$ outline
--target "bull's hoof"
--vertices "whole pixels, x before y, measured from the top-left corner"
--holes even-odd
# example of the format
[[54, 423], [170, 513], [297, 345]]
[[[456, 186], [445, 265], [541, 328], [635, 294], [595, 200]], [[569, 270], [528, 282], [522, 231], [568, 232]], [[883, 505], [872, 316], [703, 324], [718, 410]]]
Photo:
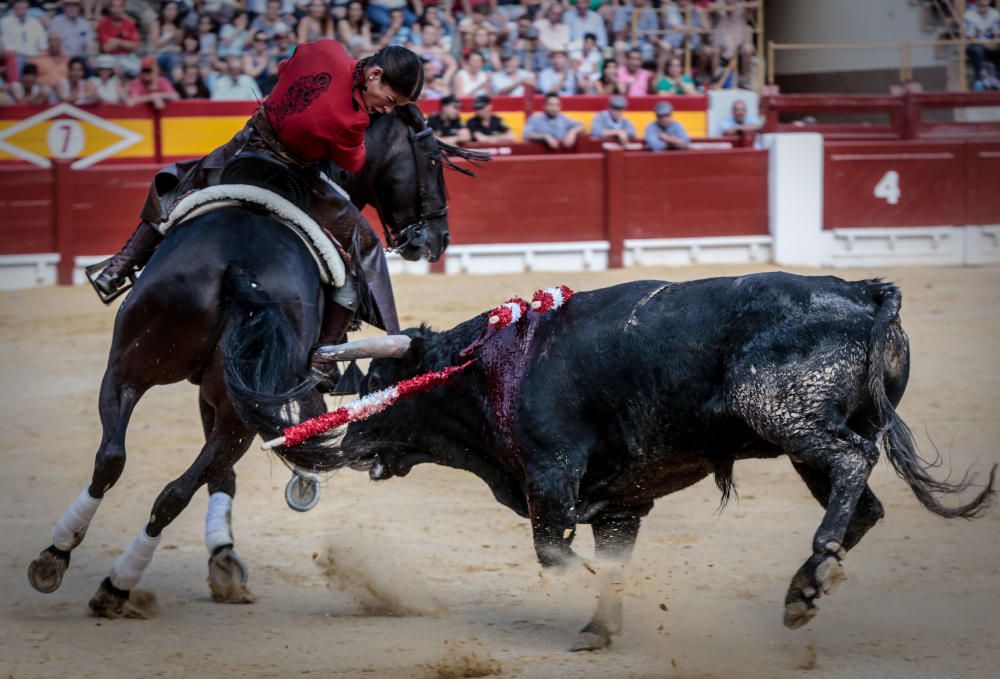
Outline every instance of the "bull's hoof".
[[39, 554], [38, 558], [32, 561], [28, 569], [28, 576], [29, 582], [33, 588], [42, 593], [52, 593], [60, 587], [64, 574], [68, 567], [70, 559], [70, 553], [59, 549], [54, 546], [51, 546]]
[[834, 556], [829, 556], [817, 566], [815, 573], [816, 580], [824, 594], [829, 595], [833, 593], [837, 588], [846, 578], [846, 573], [840, 560]]
[[231, 546], [225, 546], [216, 550], [209, 560], [209, 570], [208, 581], [213, 601], [223, 603], [246, 604], [252, 603], [257, 599], [246, 587], [248, 580], [248, 568], [241, 558], [237, 555]]
[[94, 617], [116, 619], [120, 618], [145, 619], [152, 617], [158, 612], [158, 605], [154, 594], [146, 590], [135, 589], [130, 591], [118, 589], [111, 584], [110, 578], [105, 578], [89, 603], [90, 612]]
[[784, 619], [784, 625], [791, 629], [796, 629], [802, 627], [812, 620], [818, 612], [819, 608], [810, 600], [806, 599], [801, 599], [795, 601], [787, 602], [785, 606]]
[[588, 631], [584, 631], [579, 634], [569, 650], [572, 652], [585, 651], [594, 651], [606, 649], [611, 645], [611, 635]]

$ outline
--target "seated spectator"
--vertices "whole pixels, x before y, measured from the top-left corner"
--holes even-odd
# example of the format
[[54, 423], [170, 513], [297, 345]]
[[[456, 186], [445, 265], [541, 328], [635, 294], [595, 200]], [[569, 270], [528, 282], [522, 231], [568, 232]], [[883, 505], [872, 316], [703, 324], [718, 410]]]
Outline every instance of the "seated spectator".
[[405, 16], [402, 9], [396, 8], [389, 11], [390, 23], [383, 32], [378, 47], [380, 48], [392, 45], [404, 46], [409, 43], [412, 35], [412, 30], [405, 22]]
[[609, 59], [604, 62], [599, 78], [594, 81], [592, 93], [600, 95], [607, 95], [624, 94], [627, 88], [618, 80], [619, 63], [613, 59]]
[[588, 94], [592, 93], [592, 84], [599, 75], [604, 59], [604, 55], [596, 40], [596, 36], [590, 32], [584, 36], [582, 49], [574, 49], [570, 51], [570, 55], [577, 81], [578, 87], [582, 92]]
[[535, 21], [534, 27], [538, 29], [540, 42], [550, 52], [557, 49], [567, 49], [570, 39], [570, 29], [563, 21], [564, 11], [562, 5], [553, 2], [546, 10], [544, 18]]
[[534, 141], [543, 143], [552, 150], [575, 148], [578, 135], [583, 128], [582, 123], [573, 120], [561, 113], [561, 104], [559, 96], [555, 93], [550, 93], [546, 95], [543, 112], [532, 114], [525, 127], [524, 136], [525, 141]]
[[11, 91], [10, 85], [6, 80], [1, 71], [0, 73], [0, 107], [13, 105], [16, 103]]
[[288, 33], [292, 29], [283, 19], [280, 12], [281, 8], [281, 0], [267, 0], [266, 9], [265, 13], [256, 16], [250, 26], [251, 32], [255, 34], [262, 31], [267, 34], [270, 40], [274, 41], [280, 33]]
[[215, 101], [252, 101], [262, 99], [262, 94], [255, 79], [243, 72], [242, 61], [239, 57], [228, 57], [225, 64], [226, 68], [225, 72], [217, 75], [210, 83], [210, 98]]
[[61, 37], [58, 33], [50, 33], [47, 48], [40, 54], [28, 60], [38, 67], [38, 81], [50, 88], [55, 88], [58, 83], [67, 77], [70, 57], [63, 51]]
[[496, 47], [496, 34], [489, 31], [484, 27], [479, 27], [473, 32], [471, 51], [479, 52], [483, 56], [485, 64], [483, 69], [488, 72], [494, 72], [500, 70], [501, 66], [500, 62], [499, 53]]
[[625, 90], [624, 94], [631, 97], [637, 97], [649, 94], [652, 81], [653, 73], [643, 67], [642, 52], [638, 49], [630, 49], [627, 53], [624, 65], [620, 66], [617, 73], [618, 80]]
[[47, 33], [41, 21], [37, 18], [28, 14], [29, 5], [28, 0], [13, 0], [11, 10], [0, 21], [0, 37], [5, 50], [16, 52], [23, 57], [33, 57], [42, 53], [47, 48]]
[[688, 148], [690, 140], [684, 128], [676, 121], [672, 119], [673, 107], [668, 101], [661, 101], [655, 107], [654, 112], [656, 116], [656, 120], [647, 126], [645, 132], [645, 141], [648, 148], [653, 151], [675, 150]]
[[297, 28], [297, 43], [309, 42], [324, 38], [332, 39], [335, 37], [334, 20], [326, 3], [322, 0], [312, 0], [308, 3], [307, 14], [300, 19]]
[[[632, 2], [619, 4], [613, 16], [612, 27], [615, 51], [620, 52], [630, 49], [640, 49], [640, 60], [645, 59], [650, 61], [653, 57], [653, 43], [656, 38], [656, 34], [650, 31], [659, 31], [659, 20], [656, 10], [651, 6], [650, 0], [632, 0]], [[637, 34], [633, 41], [632, 28], [632, 16], [633, 12], [638, 14], [636, 29]]]
[[62, 12], [56, 15], [52, 20], [49, 27], [49, 34], [55, 33], [60, 36], [64, 50], [70, 57], [87, 56], [96, 52], [96, 42], [91, 25], [81, 14], [81, 7], [80, 0], [63, 0], [61, 4]]
[[138, 47], [140, 43], [140, 34], [135, 24], [125, 13], [125, 0], [110, 0], [108, 14], [99, 23], [97, 29], [98, 40], [101, 52], [105, 54], [122, 55], [132, 54]]
[[68, 66], [68, 75], [58, 82], [55, 89], [57, 97], [60, 101], [80, 106], [98, 103], [98, 98], [95, 86], [87, 77], [86, 60], [82, 57], [78, 56], [70, 59]]
[[490, 76], [483, 70], [484, 62], [482, 55], [477, 52], [472, 52], [465, 59], [464, 67], [456, 73], [453, 83], [453, 93], [456, 98], [469, 97], [482, 93], [490, 94]]
[[461, 120], [460, 115], [460, 102], [453, 96], [449, 95], [440, 99], [440, 108], [438, 113], [431, 114], [427, 120], [427, 124], [434, 132], [435, 136], [445, 142], [454, 144], [469, 141], [471, 137], [469, 131]]
[[491, 96], [482, 94], [475, 97], [473, 104], [475, 115], [468, 121], [467, 125], [472, 141], [482, 142], [487, 141], [514, 141], [514, 135], [500, 117], [493, 114]]
[[571, 0], [571, 4], [575, 4], [575, 11], [566, 12], [563, 17], [563, 23], [569, 28], [569, 45], [581, 46], [587, 34], [592, 34], [597, 45], [602, 48], [609, 46], [608, 36], [604, 19], [596, 12], [591, 10], [589, 0]]
[[577, 86], [576, 77], [571, 68], [567, 54], [564, 47], [550, 51], [549, 57], [550, 61], [550, 66], [546, 68], [538, 75], [538, 86], [541, 91], [549, 93], [553, 92], [562, 95], [571, 95], [577, 93]]
[[364, 5], [360, 0], [351, 0], [346, 6], [344, 18], [339, 20], [337, 30], [338, 39], [347, 47], [350, 54], [355, 58], [361, 54], [373, 50], [373, 44], [371, 34], [371, 25], [366, 17]]
[[194, 64], [200, 68], [203, 78], [212, 71], [213, 60], [211, 55], [202, 53], [198, 36], [195, 32], [187, 30], [181, 38], [181, 53], [172, 59], [173, 66], [170, 76], [175, 81], [182, 77], [183, 67], [189, 64]]
[[[966, 52], [973, 69], [973, 90], [995, 89], [1000, 88], [996, 75], [1000, 75], [1000, 45], [995, 43], [991, 45], [981, 44], [967, 45]], [[1000, 11], [991, 7], [989, 0], [976, 0], [975, 6], [967, 8], [964, 15], [964, 29], [966, 38], [974, 40], [1000, 40]], [[988, 60], [993, 63], [995, 71], [991, 80], [984, 77], [984, 63]]]
[[38, 81], [38, 67], [32, 63], [27, 63], [22, 68], [20, 82], [15, 81], [10, 84], [10, 91], [15, 103], [27, 105], [45, 105], [52, 103], [53, 95], [51, 88]]
[[670, 57], [667, 62], [666, 69], [658, 72], [655, 82], [654, 93], [672, 95], [697, 94], [697, 88], [692, 78], [688, 75], [683, 74], [683, 68], [681, 60], [676, 57]]
[[761, 121], [757, 118], [748, 114], [748, 108], [746, 104], [743, 100], [737, 99], [733, 102], [730, 117], [722, 123], [721, 128], [723, 136], [745, 136], [752, 137], [759, 131], [762, 126]]
[[275, 39], [275, 43], [273, 47], [273, 52], [277, 63], [279, 64], [283, 61], [291, 57], [294, 51], [296, 46], [293, 39], [293, 34], [290, 30], [286, 32], [278, 34]]
[[165, 108], [167, 102], [177, 100], [179, 96], [168, 79], [160, 75], [155, 59], [151, 57], [145, 57], [141, 60], [139, 75], [133, 80], [128, 89], [126, 100], [127, 106], [134, 106], [140, 104], [150, 104], [159, 111]]
[[149, 41], [152, 52], [157, 55], [157, 60], [161, 70], [168, 73], [172, 72], [178, 61], [174, 56], [181, 52], [181, 43], [184, 31], [181, 25], [180, 6], [177, 2], [170, 0], [162, 5], [158, 17], [153, 22], [150, 28]]
[[714, 5], [715, 11], [711, 34], [711, 41], [717, 52], [712, 55], [716, 63], [713, 76], [717, 74], [721, 66], [727, 65], [734, 59], [739, 59], [739, 85], [748, 88], [755, 50], [753, 43], [753, 35], [745, 7], [750, 3], [735, 4], [734, 0], [722, 0]]
[[509, 52], [504, 55], [502, 61], [502, 70], [491, 75], [492, 92], [497, 96], [513, 96], [520, 97], [525, 95], [525, 85], [535, 86], [535, 77], [531, 72], [520, 67], [520, 58], [516, 52]]
[[385, 32], [392, 22], [391, 13], [392, 9], [398, 9], [402, 11], [403, 15], [403, 24], [408, 27], [416, 21], [416, 14], [408, 7], [410, 0], [369, 0], [367, 15], [372, 24], [380, 34]]
[[250, 19], [248, 13], [244, 11], [237, 11], [229, 23], [222, 26], [219, 33], [219, 46], [216, 54], [221, 60], [231, 56], [242, 57], [249, 47], [250, 40], [253, 35], [249, 28]]
[[534, 26], [530, 26], [524, 33], [519, 45], [516, 49], [522, 67], [531, 72], [537, 74], [549, 65], [547, 50], [541, 45], [539, 30]]
[[269, 92], [277, 81], [277, 66], [275, 57], [268, 45], [268, 35], [262, 31], [258, 31], [254, 37], [249, 51], [243, 55], [243, 72], [255, 80], [261, 92]]
[[[422, 26], [420, 32], [421, 37], [420, 44], [413, 47], [413, 51], [421, 57], [425, 63], [431, 65], [433, 78], [441, 77], [447, 82], [451, 81], [458, 69], [458, 63], [449, 51], [441, 44], [441, 35], [439, 26], [428, 22]], [[432, 82], [425, 77], [425, 82]]]
[[463, 51], [469, 51], [473, 49], [473, 39], [475, 31], [480, 28], [484, 28], [491, 33], [497, 33], [497, 27], [488, 21], [488, 17], [490, 9], [488, 5], [484, 4], [476, 4], [458, 24], [459, 37]]
[[425, 4], [424, 11], [418, 22], [420, 29], [414, 37], [414, 45], [422, 45], [422, 33], [423, 27], [430, 25], [437, 27], [440, 38], [440, 44], [444, 49], [449, 50], [456, 45], [458, 38], [458, 31], [453, 19], [450, 14], [450, 10], [446, 3], [443, 8], [436, 5]]
[[433, 100], [434, 99], [440, 99], [452, 93], [444, 77], [438, 75], [433, 63], [428, 61], [424, 58], [423, 62], [424, 72], [424, 79], [425, 85], [421, 95], [421, 99]]
[[598, 140], [602, 140], [619, 144], [623, 146], [636, 139], [637, 134], [634, 126], [624, 115], [627, 104], [626, 97], [619, 95], [611, 96], [608, 109], [600, 112], [593, 119], [591, 130], [591, 137]]
[[197, 65], [191, 64], [183, 66], [181, 79], [175, 82], [175, 88], [181, 99], [210, 99], [210, 93], [206, 84]]
[[219, 41], [217, 32], [218, 28], [214, 19], [209, 14], [204, 14], [199, 17], [197, 24], [197, 32], [199, 43], [199, 53], [205, 57], [210, 64], [214, 64], [217, 56], [218, 46]]
[[100, 103], [112, 105], [123, 104], [126, 100], [126, 92], [123, 82], [116, 72], [116, 60], [110, 55], [99, 55], [96, 60], [96, 76], [90, 79]]
[[666, 60], [674, 56], [682, 58], [685, 44], [693, 50], [697, 50], [701, 43], [700, 29], [709, 25], [705, 18], [704, 9], [696, 6], [689, 0], [682, 0], [678, 2], [671, 0], [661, 0], [661, 10], [663, 17], [663, 29], [668, 31], [659, 44], [661, 52], [661, 60]]

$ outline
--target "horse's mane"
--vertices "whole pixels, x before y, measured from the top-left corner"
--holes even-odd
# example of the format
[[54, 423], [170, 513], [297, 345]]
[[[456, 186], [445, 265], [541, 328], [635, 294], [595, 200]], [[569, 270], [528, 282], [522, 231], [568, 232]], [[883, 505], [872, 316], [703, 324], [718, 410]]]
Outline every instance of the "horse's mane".
[[468, 160], [474, 167], [478, 167], [490, 160], [491, 156], [486, 152], [469, 149], [461, 148], [437, 139], [438, 145], [442, 152], [442, 159], [446, 167], [459, 172], [468, 176], [476, 176], [474, 170], [460, 165], [454, 162], [451, 157], [454, 156]]

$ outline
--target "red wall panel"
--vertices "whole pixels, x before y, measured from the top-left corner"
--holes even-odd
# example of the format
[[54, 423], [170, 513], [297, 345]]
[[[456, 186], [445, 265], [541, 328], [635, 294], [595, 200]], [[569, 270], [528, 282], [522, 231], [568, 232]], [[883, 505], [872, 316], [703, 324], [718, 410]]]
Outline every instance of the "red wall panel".
[[[965, 143], [905, 142], [873, 142], [869, 143], [834, 143], [826, 145], [824, 168], [824, 229], [834, 228], [961, 225], [966, 223]], [[876, 187], [882, 184], [882, 197], [876, 196]]]
[[73, 201], [73, 222], [76, 228], [76, 255], [98, 255], [111, 253], [118, 250], [135, 227], [152, 177], [159, 167], [155, 165], [129, 165], [131, 166], [96, 167], [74, 172]]
[[966, 151], [967, 170], [966, 178], [967, 182], [966, 209], [967, 223], [973, 225], [991, 225], [1000, 224], [1000, 161], [1000, 143], [987, 143], [979, 144], [969, 143]]
[[668, 152], [660, 153], [625, 153], [625, 238], [694, 237], [740, 235], [766, 235], [768, 231], [768, 191], [767, 187], [768, 157], [766, 151], [744, 150]]
[[517, 158], [497, 158], [480, 170], [475, 178], [449, 172], [446, 179], [449, 190], [451, 241], [458, 244], [519, 242], [545, 242], [604, 239], [604, 157], [595, 153], [558, 156], [524, 156]]
[[53, 185], [51, 170], [22, 167], [0, 167], [0, 250], [0, 254], [24, 254], [54, 252], [56, 247], [52, 207]]

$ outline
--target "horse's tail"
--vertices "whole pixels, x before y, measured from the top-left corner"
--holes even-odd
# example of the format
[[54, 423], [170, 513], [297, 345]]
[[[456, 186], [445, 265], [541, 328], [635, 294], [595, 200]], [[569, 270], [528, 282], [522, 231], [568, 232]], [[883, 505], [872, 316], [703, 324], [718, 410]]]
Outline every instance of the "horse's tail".
[[[868, 365], [868, 386], [876, 408], [879, 428], [876, 440], [899, 476], [907, 482], [919, 502], [930, 511], [945, 518], [976, 518], [988, 508], [993, 497], [997, 464], [991, 468], [986, 486], [968, 503], [954, 507], [944, 506], [937, 496], [959, 494], [968, 489], [975, 480], [975, 475], [968, 472], [956, 483], [935, 479], [927, 471], [942, 464], [940, 455], [929, 461], [920, 456], [910, 429], [898, 414], [886, 391], [886, 377], [899, 380], [908, 363], [908, 342], [899, 324], [898, 316], [901, 305], [901, 294], [898, 288], [888, 283], [872, 282], [873, 293], [880, 306], [876, 313], [870, 335]], [[887, 375], [887, 362], [893, 366], [892, 375]]]
[[[278, 302], [255, 280], [252, 272], [240, 266], [229, 266], [225, 272], [224, 287], [228, 304], [228, 320], [220, 343], [224, 358], [224, 377], [228, 393], [235, 410], [244, 423], [267, 440], [281, 435], [283, 429], [325, 412], [326, 408], [322, 397], [316, 388], [316, 379], [308, 375], [309, 347], [305, 346]], [[318, 436], [295, 447], [274, 449], [278, 455], [296, 467], [310, 471], [321, 471], [337, 467], [337, 450], [327, 447], [332, 437]]]

